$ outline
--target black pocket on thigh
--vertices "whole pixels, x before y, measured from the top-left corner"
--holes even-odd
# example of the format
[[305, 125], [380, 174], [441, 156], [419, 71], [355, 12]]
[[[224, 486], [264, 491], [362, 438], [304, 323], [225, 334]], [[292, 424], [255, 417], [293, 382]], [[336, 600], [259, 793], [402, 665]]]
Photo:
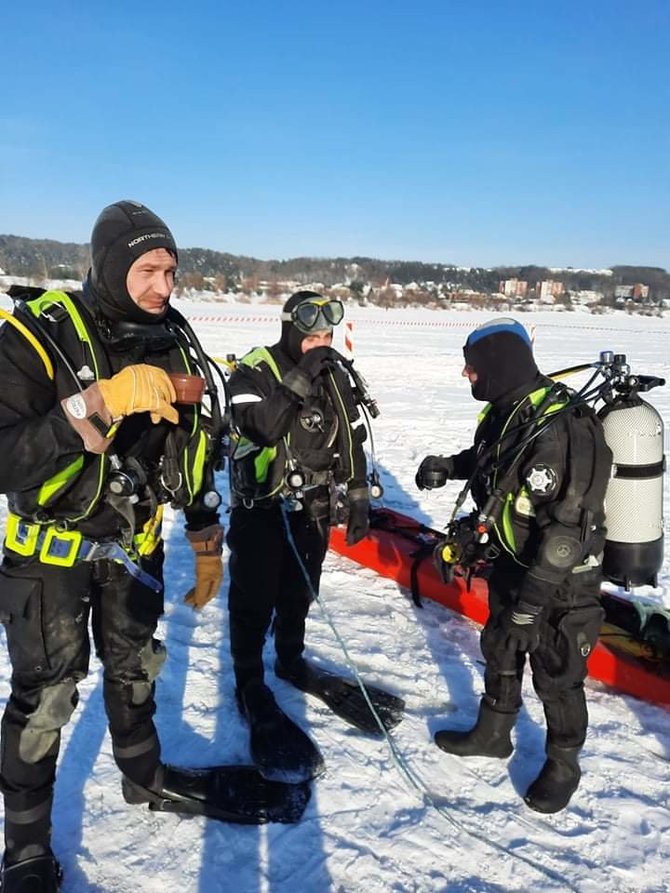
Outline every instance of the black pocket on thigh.
[[[137, 579], [131, 576], [121, 564], [110, 564], [108, 587], [114, 590], [112, 597], [117, 604], [123, 605], [123, 609], [134, 622], [140, 624], [153, 632], [156, 627], [158, 620], [164, 611], [164, 590], [156, 591]], [[145, 559], [141, 565], [145, 571], [162, 583], [162, 561], [148, 563]]]
[[577, 684], [585, 678], [587, 672], [586, 663], [597, 641], [605, 612], [599, 604], [591, 604], [570, 609], [559, 619], [554, 642], [555, 654], [550, 656], [557, 662], [552, 674], [555, 682], [559, 681], [565, 684]]
[[18, 673], [41, 672], [49, 666], [44, 640], [42, 602], [42, 580], [10, 576], [0, 569], [0, 618], [6, 630], [9, 655], [14, 671]]

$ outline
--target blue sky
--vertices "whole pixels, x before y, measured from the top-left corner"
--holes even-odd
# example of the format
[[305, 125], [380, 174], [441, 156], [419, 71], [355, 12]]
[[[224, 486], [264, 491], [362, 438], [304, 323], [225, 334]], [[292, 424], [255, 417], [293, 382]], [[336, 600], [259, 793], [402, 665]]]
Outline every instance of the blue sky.
[[355, 255], [485, 266], [529, 263], [586, 268], [633, 262], [670, 268], [670, 2], [666, 0], [359, 0], [276, 2], [77, 0], [32, 0], [4, 4], [0, 17], [0, 233], [85, 242], [100, 208], [123, 197], [142, 201], [166, 219], [182, 247], [198, 246], [264, 258]]

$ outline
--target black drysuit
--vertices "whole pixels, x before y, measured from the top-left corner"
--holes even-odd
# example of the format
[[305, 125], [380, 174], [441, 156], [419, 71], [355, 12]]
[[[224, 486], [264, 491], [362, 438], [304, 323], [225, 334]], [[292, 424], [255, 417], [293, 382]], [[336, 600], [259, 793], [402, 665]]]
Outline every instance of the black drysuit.
[[[78, 702], [77, 685], [88, 673], [90, 650], [88, 627], [91, 620], [95, 647], [104, 667], [103, 693], [116, 762], [124, 774], [140, 785], [149, 785], [159, 764], [160, 748], [154, 725], [154, 681], [165, 658], [164, 648], [154, 635], [163, 607], [162, 575], [163, 551], [161, 543], [139, 563], [157, 582], [157, 591], [129, 574], [124, 565], [112, 560], [77, 561], [70, 567], [41, 562], [37, 554], [22, 555], [5, 545], [0, 575], [0, 615], [5, 626], [12, 669], [12, 691], [3, 717], [0, 780], [5, 802], [5, 832], [8, 857], [15, 858], [27, 845], [48, 847], [52, 793], [61, 732]], [[121, 500], [115, 509], [109, 501], [104, 478], [110, 471], [108, 459], [84, 451], [81, 438], [66, 420], [59, 401], [77, 391], [77, 385], [58, 354], [45, 338], [39, 338], [56, 368], [53, 381], [33, 345], [11, 324], [0, 328], [0, 456], [0, 492], [7, 494], [10, 511], [26, 521], [76, 517], [101, 485], [101, 497], [87, 518], [65, 527], [81, 531], [87, 539], [98, 542], [120, 541], [129, 521], [119, 510], [134, 513], [135, 529], [139, 532], [157, 508], [141, 487], [138, 503]], [[178, 428], [163, 421], [153, 426], [147, 412], [128, 416], [121, 423], [111, 449], [124, 464], [130, 457], [142, 466], [161, 503], [170, 500], [170, 494], [161, 490], [159, 479], [168, 433], [178, 431], [182, 443], [196, 434], [200, 426], [191, 407], [181, 407]], [[101, 339], [98, 323], [77, 295], [72, 296], [96, 344], [102, 379], [133, 363], [145, 363], [176, 371], [185, 369], [182, 354], [161, 326], [150, 329], [164, 337], [146, 336], [114, 345]], [[91, 357], [88, 347], [77, 337], [68, 314], [39, 319], [79, 374], [82, 388], [91, 383]], [[38, 495], [43, 484], [78, 459], [83, 467], [48, 509], [38, 508]], [[186, 512], [189, 528], [198, 529], [218, 521], [218, 514], [199, 508], [196, 501]]]
[[[327, 547], [331, 517], [332, 483], [347, 483], [348, 492], [367, 490], [365, 455], [362, 446], [365, 434], [347, 375], [339, 367], [318, 379], [304, 402], [278, 380], [297, 366], [278, 344], [268, 348], [270, 363], [262, 359], [251, 367], [242, 361], [230, 380], [234, 422], [243, 437], [233, 452], [231, 475], [231, 519], [227, 542], [231, 551], [229, 564], [230, 580], [229, 602], [231, 647], [238, 691], [251, 681], [263, 681], [262, 653], [266, 633], [275, 612], [275, 647], [279, 659], [286, 666], [301, 655], [304, 648], [305, 622], [310, 602], [310, 590], [290, 542], [290, 536], [316, 592]], [[304, 498], [295, 503], [284, 484], [289, 464], [293, 462], [305, 477]], [[261, 482], [258, 478], [259, 451], [265, 447], [276, 451]]]
[[492, 542], [500, 549], [489, 580], [490, 616], [482, 632], [481, 645], [486, 662], [485, 681], [486, 699], [496, 712], [515, 713], [521, 705], [521, 682], [527, 654], [506, 648], [506, 631], [501, 621], [506, 610], [520, 602], [542, 605], [538, 647], [529, 654], [535, 689], [544, 706], [549, 741], [561, 747], [581, 747], [585, 738], [588, 720], [583, 684], [587, 671], [586, 660], [596, 642], [604, 613], [600, 605], [601, 557], [604, 544], [604, 497], [612, 461], [599, 420], [584, 405], [555, 413], [547, 409], [550, 402], [556, 407], [557, 396], [534, 408], [527, 395], [554, 384], [539, 374], [535, 379], [498, 399], [487, 411], [478, 428], [473, 446], [454, 457], [454, 477], [465, 480], [474, 474], [472, 495], [479, 510], [486, 504], [494, 489], [500, 489], [505, 508], [492, 531]]

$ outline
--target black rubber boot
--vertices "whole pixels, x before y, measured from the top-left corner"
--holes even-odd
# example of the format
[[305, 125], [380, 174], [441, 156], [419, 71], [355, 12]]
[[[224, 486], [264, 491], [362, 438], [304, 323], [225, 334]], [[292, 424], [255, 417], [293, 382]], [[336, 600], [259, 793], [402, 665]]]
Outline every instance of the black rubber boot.
[[14, 864], [2, 866], [0, 888], [1, 893], [59, 893], [62, 879], [62, 872], [59, 864], [51, 854], [46, 854], [23, 860]]
[[434, 737], [435, 743], [444, 751], [461, 756], [483, 756], [501, 758], [508, 758], [514, 750], [510, 735], [517, 718], [517, 713], [502, 713], [494, 710], [485, 699], [481, 700], [477, 724], [469, 731], [442, 730], [437, 732]]
[[122, 794], [126, 803], [133, 805], [137, 805], [149, 803], [161, 797], [164, 784], [166, 767], [161, 764], [156, 771], [155, 776], [150, 785], [146, 786], [142, 786], [133, 781], [126, 776], [122, 776]]
[[252, 681], [247, 684], [242, 691], [238, 687], [235, 692], [237, 705], [240, 712], [250, 725], [256, 725], [273, 724], [276, 720], [278, 707], [271, 689], [261, 681]]
[[181, 804], [184, 800], [207, 801], [209, 794], [209, 778], [206, 770], [189, 770], [165, 765], [161, 765], [150, 787], [143, 787], [133, 782], [125, 776], [122, 777], [122, 793], [125, 801], [131, 805], [150, 804], [159, 804], [166, 800]]
[[287, 663], [278, 659], [275, 661], [274, 670], [277, 677], [290, 683], [295, 685], [299, 688], [306, 683], [309, 672], [309, 666], [303, 657], [298, 657]]
[[527, 790], [524, 800], [529, 807], [539, 812], [549, 814], [558, 812], [565, 808], [578, 787], [581, 776], [581, 772], [578, 762], [580, 747], [562, 747], [548, 743], [546, 749], [547, 758], [539, 775]]
[[161, 764], [151, 784], [146, 787], [137, 784], [125, 776], [122, 777], [122, 794], [126, 803], [133, 805], [139, 805], [149, 803], [158, 803], [164, 800], [179, 802], [186, 798], [201, 800], [207, 799], [207, 777], [205, 771], [190, 771], [171, 766]]

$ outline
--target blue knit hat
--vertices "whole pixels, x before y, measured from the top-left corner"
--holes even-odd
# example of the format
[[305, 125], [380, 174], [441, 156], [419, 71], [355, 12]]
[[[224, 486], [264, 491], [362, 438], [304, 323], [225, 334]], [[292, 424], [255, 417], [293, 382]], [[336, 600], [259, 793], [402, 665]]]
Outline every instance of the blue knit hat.
[[518, 322], [512, 318], [500, 317], [489, 321], [476, 329], [469, 335], [465, 347], [471, 346], [481, 339], [497, 333], [507, 333], [515, 335], [522, 339], [532, 350], [532, 342], [525, 328]]

